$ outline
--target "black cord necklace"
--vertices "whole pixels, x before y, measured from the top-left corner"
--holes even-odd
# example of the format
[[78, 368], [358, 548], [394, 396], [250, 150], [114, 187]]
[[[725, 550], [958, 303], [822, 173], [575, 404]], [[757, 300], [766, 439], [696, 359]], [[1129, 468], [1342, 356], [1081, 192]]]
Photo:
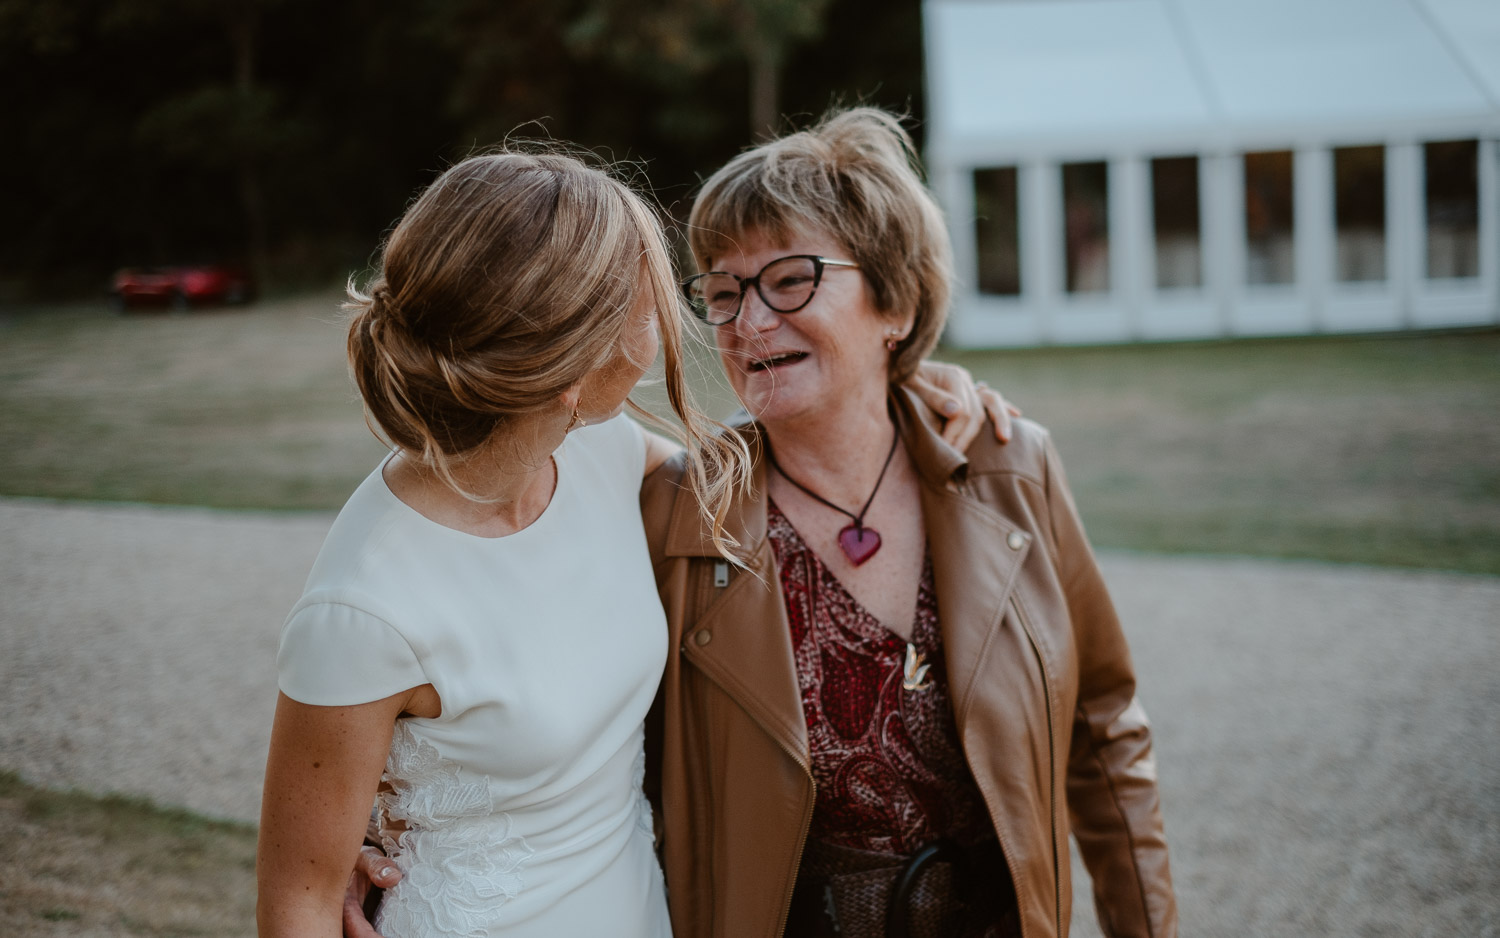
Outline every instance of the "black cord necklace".
[[881, 545], [881, 538], [878, 532], [864, 525], [863, 520], [877, 493], [892, 459], [899, 440], [899, 434], [893, 433], [892, 444], [875, 486], [857, 515], [831, 502], [790, 477], [777, 461], [768, 444], [766, 450], [770, 463], [782, 477], [795, 487], [818, 502], [852, 519], [852, 523], [841, 529], [838, 536], [839, 546], [855, 566], [861, 565], [876, 553]]

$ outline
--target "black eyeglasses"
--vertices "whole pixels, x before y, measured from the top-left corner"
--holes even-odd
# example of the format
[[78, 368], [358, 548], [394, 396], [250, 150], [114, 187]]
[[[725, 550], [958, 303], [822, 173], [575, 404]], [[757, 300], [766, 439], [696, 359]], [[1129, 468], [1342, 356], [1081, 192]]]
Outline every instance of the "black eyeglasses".
[[811, 300], [827, 267], [858, 268], [858, 263], [811, 255], [792, 255], [772, 260], [753, 276], [744, 279], [723, 271], [711, 271], [689, 278], [682, 283], [682, 290], [696, 316], [709, 325], [720, 326], [732, 322], [740, 313], [746, 293], [752, 286], [767, 307], [779, 313], [793, 313], [805, 307]]

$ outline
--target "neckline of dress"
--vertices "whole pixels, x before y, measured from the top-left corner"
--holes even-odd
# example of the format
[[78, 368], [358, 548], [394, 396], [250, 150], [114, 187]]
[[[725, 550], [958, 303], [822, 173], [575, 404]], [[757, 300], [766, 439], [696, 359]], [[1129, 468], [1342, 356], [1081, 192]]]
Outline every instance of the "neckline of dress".
[[566, 451], [569, 439], [565, 440], [550, 456], [555, 471], [555, 480], [550, 499], [535, 519], [525, 526], [508, 534], [493, 536], [475, 534], [446, 525], [429, 517], [396, 495], [385, 478], [384, 469], [397, 454], [394, 450], [382, 460], [375, 473], [380, 491], [385, 499], [398, 506], [403, 515], [417, 519], [421, 525], [467, 541], [502, 544], [511, 544], [538, 536], [538, 532], [551, 525], [548, 519], [562, 513], [558, 503], [571, 493], [571, 486], [566, 483], [567, 467]]

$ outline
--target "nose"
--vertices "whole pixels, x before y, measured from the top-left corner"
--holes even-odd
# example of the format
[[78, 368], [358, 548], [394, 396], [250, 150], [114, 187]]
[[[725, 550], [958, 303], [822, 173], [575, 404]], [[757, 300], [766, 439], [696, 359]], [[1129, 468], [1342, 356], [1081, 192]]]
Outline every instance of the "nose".
[[747, 334], [758, 334], [773, 330], [780, 325], [781, 315], [770, 308], [761, 298], [757, 289], [753, 285], [743, 294], [739, 315], [733, 325], [743, 328]]

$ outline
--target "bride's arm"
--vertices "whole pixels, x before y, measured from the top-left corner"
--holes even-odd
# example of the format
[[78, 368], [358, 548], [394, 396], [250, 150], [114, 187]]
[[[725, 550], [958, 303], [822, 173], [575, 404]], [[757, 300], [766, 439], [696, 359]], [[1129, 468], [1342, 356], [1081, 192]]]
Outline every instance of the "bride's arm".
[[681, 444], [642, 427], [645, 436], [646, 452], [644, 475], [648, 476], [683, 448]]
[[278, 699], [265, 780], [257, 856], [257, 921], [260, 938], [340, 938], [345, 887], [359, 850], [390, 744], [396, 717], [414, 706], [413, 699], [429, 685], [358, 706], [328, 707], [305, 705], [282, 694]]

